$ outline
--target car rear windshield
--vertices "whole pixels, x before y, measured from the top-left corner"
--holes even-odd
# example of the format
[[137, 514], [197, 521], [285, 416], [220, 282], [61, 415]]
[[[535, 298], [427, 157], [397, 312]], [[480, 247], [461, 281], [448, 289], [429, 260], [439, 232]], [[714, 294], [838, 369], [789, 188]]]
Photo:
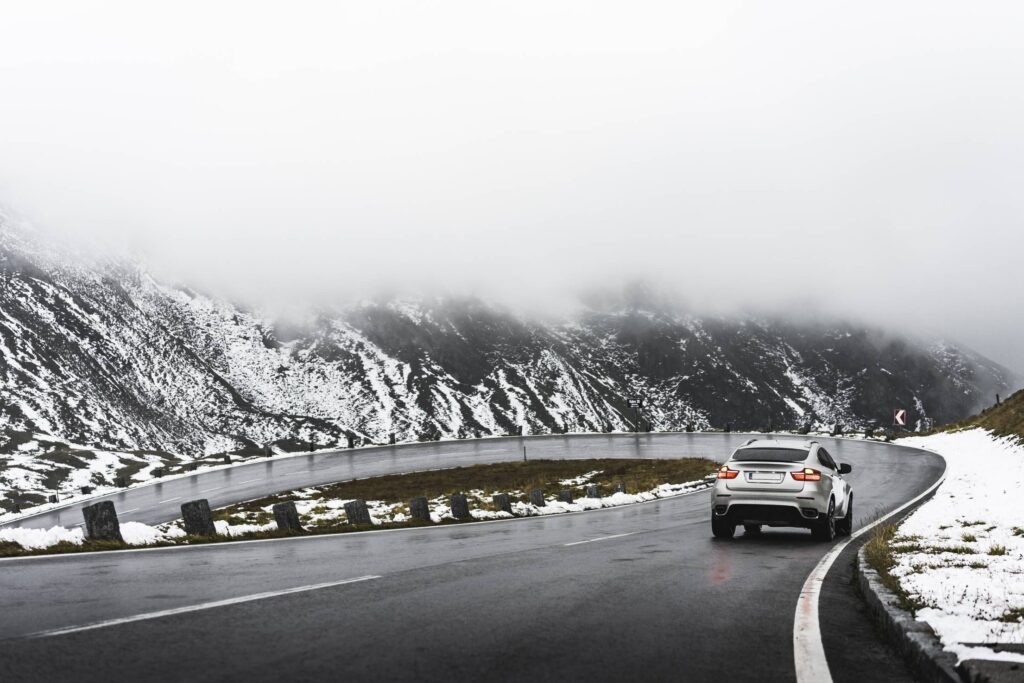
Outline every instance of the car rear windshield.
[[734, 461], [790, 462], [799, 462], [805, 460], [808, 454], [806, 450], [790, 448], [745, 448], [736, 452], [733, 457]]

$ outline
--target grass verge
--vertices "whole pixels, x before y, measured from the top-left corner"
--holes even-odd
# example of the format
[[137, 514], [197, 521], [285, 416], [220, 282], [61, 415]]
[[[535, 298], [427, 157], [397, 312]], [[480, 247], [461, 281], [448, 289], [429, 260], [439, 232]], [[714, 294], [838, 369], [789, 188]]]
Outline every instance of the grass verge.
[[[590, 459], [586, 460], [544, 460], [483, 465], [355, 480], [261, 498], [214, 511], [214, 519], [237, 523], [251, 523], [272, 517], [262, 508], [284, 501], [319, 497], [324, 498], [405, 501], [417, 496], [425, 496], [429, 499], [473, 489], [489, 491], [523, 491], [539, 489], [551, 494], [563, 489], [579, 491], [588, 484], [597, 485], [602, 495], [611, 495], [617, 483], [625, 483], [627, 492], [648, 491], [666, 483], [677, 484], [700, 480], [714, 472], [717, 463], [702, 459], [666, 459], [650, 460]], [[81, 545], [64, 541], [43, 549], [27, 549], [12, 541], [0, 541], [0, 557], [16, 557], [191, 545], [404, 528], [438, 526], [427, 522], [411, 521], [358, 526], [341, 522], [315, 525], [304, 519], [305, 532], [301, 533], [274, 530], [256, 531], [236, 536], [190, 536], [171, 541], [136, 546], [115, 542], [85, 541]], [[600, 474], [590, 477], [585, 484], [563, 486], [560, 482], [599, 470]], [[460, 524], [464, 522], [445, 519], [440, 525]]]
[[586, 483], [597, 485], [602, 495], [611, 495], [617, 482], [625, 483], [627, 492], [647, 491], [666, 483], [676, 484], [699, 480], [714, 472], [716, 464], [709, 459], [639, 459], [542, 460], [510, 462], [377, 477], [315, 487], [312, 493], [289, 492], [261, 498], [230, 506], [217, 511], [218, 519], [239, 519], [240, 514], [260, 514], [267, 507], [276, 503], [313, 498], [348, 500], [357, 499], [407, 503], [412, 498], [422, 496], [431, 499], [471, 490], [502, 492], [520, 491], [522, 501], [530, 490], [539, 489], [551, 494], [565, 488], [579, 493], [585, 485], [562, 485], [560, 481], [576, 478], [586, 473], [601, 471]]
[[878, 574], [883, 585], [897, 596], [901, 607], [913, 614], [925, 606], [922, 602], [911, 597], [902, 587], [897, 578], [890, 573], [896, 565], [896, 553], [893, 547], [900, 540], [908, 540], [897, 537], [897, 524], [887, 523], [879, 526], [864, 547], [866, 561]]

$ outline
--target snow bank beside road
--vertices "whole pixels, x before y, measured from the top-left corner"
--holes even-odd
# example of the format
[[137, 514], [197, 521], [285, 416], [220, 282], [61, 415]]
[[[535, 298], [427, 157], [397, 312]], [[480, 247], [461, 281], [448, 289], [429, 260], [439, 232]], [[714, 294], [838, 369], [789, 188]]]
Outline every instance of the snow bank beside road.
[[[56, 526], [49, 529], [27, 528], [10, 528], [0, 529], [0, 542], [10, 542], [17, 543], [27, 550], [36, 550], [48, 548], [63, 542], [81, 546], [85, 539], [83, 530], [79, 527], [69, 529], [61, 526]], [[126, 544], [139, 546], [168, 541], [185, 536], [184, 531], [173, 525], [163, 529], [136, 522], [128, 522], [120, 523], [121, 534]]]
[[925, 605], [917, 611], [917, 618], [928, 623], [937, 632], [945, 648], [962, 660], [974, 658], [1024, 661], [1024, 654], [995, 652], [978, 644], [1024, 644], [1024, 447], [1010, 439], [997, 438], [981, 428], [967, 431], [901, 439], [899, 444], [938, 451], [947, 461], [946, 480], [933, 498], [924, 504], [900, 526], [894, 548], [898, 560], [892, 572], [911, 599]]

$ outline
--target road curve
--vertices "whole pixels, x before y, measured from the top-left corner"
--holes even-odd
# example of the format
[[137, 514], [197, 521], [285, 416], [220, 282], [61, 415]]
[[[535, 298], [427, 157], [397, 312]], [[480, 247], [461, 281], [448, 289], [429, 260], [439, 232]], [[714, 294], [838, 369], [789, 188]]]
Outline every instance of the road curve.
[[[683, 680], [794, 680], [792, 616], [804, 579], [828, 549], [801, 531], [768, 530], [761, 538], [712, 541], [709, 531], [707, 492], [683, 497], [586, 513], [488, 523], [259, 542], [0, 561], [0, 680], [232, 680], [393, 679], [406, 680], [636, 678]], [[209, 499], [215, 506], [280, 490], [352, 477], [521, 457], [524, 440], [530, 457], [724, 457], [747, 436], [714, 434], [660, 435], [656, 434], [490, 440], [422, 445], [300, 457], [209, 473], [163, 484], [165, 496], [186, 495], [223, 477], [241, 484]], [[865, 441], [827, 440], [836, 459], [854, 465], [850, 479], [858, 499], [858, 526], [918, 495], [941, 477], [945, 462], [933, 453]], [[902, 666], [872, 635], [848, 587], [829, 575], [819, 605], [825, 650], [834, 680], [900, 680]], [[40, 638], [29, 635], [176, 610], [180, 613]], [[135, 520], [157, 522], [178, 516], [173, 504], [159, 503]], [[242, 472], [273, 472], [273, 478], [243, 482]], [[130, 503], [152, 493], [141, 489], [117, 494]], [[259, 593], [277, 596], [237, 603]], [[324, 584], [337, 584], [300, 592], [286, 591]]]

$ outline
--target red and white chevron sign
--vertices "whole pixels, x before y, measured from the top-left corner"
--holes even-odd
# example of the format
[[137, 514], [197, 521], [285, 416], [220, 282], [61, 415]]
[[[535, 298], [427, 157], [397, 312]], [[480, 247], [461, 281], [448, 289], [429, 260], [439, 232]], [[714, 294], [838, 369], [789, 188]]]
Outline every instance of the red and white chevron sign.
[[896, 426], [906, 426], [907, 422], [907, 411], [904, 409], [895, 409], [894, 412], [894, 419], [893, 424]]

